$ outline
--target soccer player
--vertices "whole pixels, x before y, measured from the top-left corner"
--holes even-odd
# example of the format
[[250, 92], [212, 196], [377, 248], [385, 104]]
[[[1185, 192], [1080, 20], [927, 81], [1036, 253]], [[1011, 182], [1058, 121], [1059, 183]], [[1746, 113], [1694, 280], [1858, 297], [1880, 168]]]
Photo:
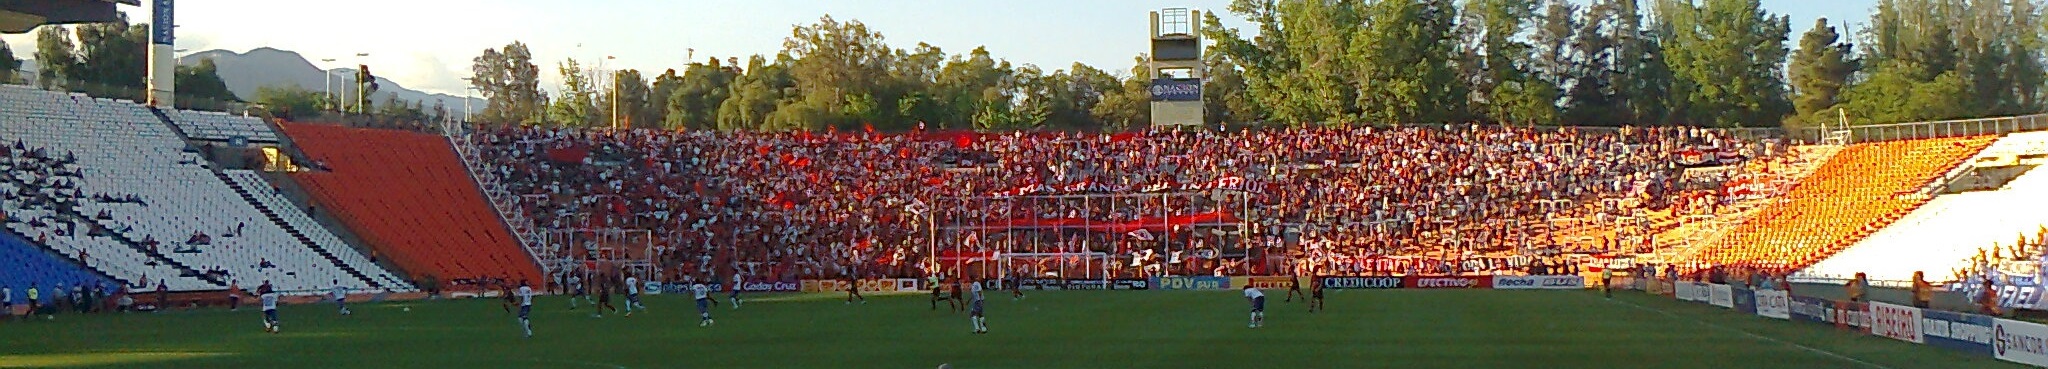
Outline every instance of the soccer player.
[[700, 316], [700, 327], [705, 327], [714, 324], [709, 308], [711, 305], [717, 303], [709, 296], [710, 288], [705, 285], [700, 283], [692, 286], [692, 290]]
[[566, 278], [566, 284], [571, 290], [571, 295], [569, 296], [570, 310], [574, 311], [577, 307], [577, 299], [582, 298], [587, 301], [589, 297], [586, 293], [585, 286], [580, 276], [574, 272], [569, 272]]
[[597, 303], [593, 306], [594, 312], [593, 317], [602, 318], [605, 311], [609, 310], [613, 312], [618, 312], [617, 308], [611, 304], [611, 298], [612, 290], [608, 280], [600, 279], [595, 285], [594, 291], [598, 298]]
[[1302, 301], [1308, 301], [1308, 294], [1304, 293], [1301, 293], [1301, 276], [1299, 275], [1287, 276], [1287, 302], [1294, 302], [1294, 296], [1301, 296]]
[[333, 299], [337, 305], [340, 315], [346, 316], [351, 314], [350, 310], [347, 308], [346, 304], [347, 288], [339, 283], [337, 278], [336, 280], [332, 280], [333, 285], [331, 294]]
[[853, 274], [848, 274], [846, 278], [847, 288], [849, 294], [846, 300], [846, 304], [850, 304], [857, 298], [863, 305], [866, 302], [865, 297], [860, 294], [860, 289], [859, 280], [857, 276]]
[[238, 311], [240, 301], [242, 297], [242, 293], [236, 280], [231, 279], [228, 292], [230, 311]]
[[964, 287], [962, 284], [962, 278], [954, 278], [952, 286], [950, 296], [949, 304], [954, 307], [953, 312], [959, 312], [967, 308], [966, 303], [967, 301], [963, 299]]
[[12, 289], [6, 286], [0, 286], [0, 320], [7, 320], [12, 318]]
[[[941, 278], [937, 273], [927, 276], [928, 285], [931, 290], [931, 310], [936, 310], [936, 303], [944, 299], [943, 294], [944, 287], [941, 283]], [[953, 306], [951, 301], [948, 300], [950, 309]]]
[[1026, 297], [1022, 291], [1021, 286], [1023, 279], [1023, 274], [1013, 274], [1011, 277], [1011, 282], [1009, 287], [1013, 295], [1013, 301], [1021, 300]]
[[27, 312], [24, 316], [28, 318], [33, 319], [40, 308], [39, 304], [40, 292], [38, 288], [35, 284], [31, 283], [26, 293], [27, 301]]
[[1244, 288], [1243, 294], [1245, 298], [1251, 305], [1250, 322], [1249, 328], [1259, 328], [1263, 322], [1263, 312], [1265, 297], [1260, 290], [1248, 284]]
[[264, 319], [265, 330], [270, 333], [278, 333], [281, 329], [281, 323], [277, 314], [278, 294], [273, 290], [267, 287], [259, 289], [260, 298], [260, 302]]
[[738, 309], [742, 304], [742, 300], [740, 294], [743, 289], [743, 279], [739, 273], [736, 271], [728, 282], [729, 298], [733, 309]]
[[638, 281], [636, 277], [628, 276], [625, 281], [626, 301], [625, 316], [630, 317], [635, 309], [645, 310], [644, 306], [640, 304], [640, 286], [638, 286]]
[[523, 279], [517, 291], [520, 302], [520, 306], [517, 317], [524, 331], [524, 336], [530, 338], [533, 334], [530, 325], [530, 313], [534, 291]]
[[1613, 289], [1611, 285], [1613, 275], [1612, 268], [1603, 268], [1603, 269], [1600, 275], [1601, 281], [1601, 286], [1604, 297], [1608, 299], [1611, 299], [1613, 295]]
[[970, 314], [970, 318], [973, 325], [975, 334], [983, 334], [987, 333], [987, 329], [983, 313], [984, 301], [981, 287], [979, 283], [972, 283], [972, 287]]
[[1324, 288], [1314, 276], [1310, 277], [1311, 289], [1309, 300], [1309, 312], [1318, 312], [1323, 310], [1324, 306]]

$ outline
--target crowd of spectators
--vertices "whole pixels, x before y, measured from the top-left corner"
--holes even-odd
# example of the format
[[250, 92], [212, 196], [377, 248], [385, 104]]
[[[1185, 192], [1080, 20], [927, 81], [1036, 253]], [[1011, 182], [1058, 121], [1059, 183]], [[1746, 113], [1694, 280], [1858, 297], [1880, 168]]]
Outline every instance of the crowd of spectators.
[[[645, 229], [652, 239], [636, 240], [676, 279], [731, 275], [832, 278], [848, 274], [917, 276], [936, 266], [920, 262], [953, 260], [948, 269], [995, 252], [1035, 254], [1087, 253], [1101, 256], [1020, 258], [982, 273], [1276, 274], [1334, 268], [1375, 256], [1424, 256], [1448, 262], [1483, 255], [1554, 253], [1559, 251], [1548, 219], [1614, 216], [1631, 210], [1603, 200], [1626, 199], [1631, 208], [1672, 206], [1678, 169], [1671, 153], [1699, 146], [1762, 152], [1760, 142], [1737, 139], [1723, 132], [1691, 128], [1560, 129], [1440, 125], [1420, 126], [1121, 133], [1027, 132], [991, 133], [742, 133], [516, 128], [472, 132], [486, 171], [509, 191], [538, 229], [563, 230]], [[1505, 269], [1502, 263], [1441, 262], [1442, 267], [1403, 272], [1450, 272]], [[550, 245], [579, 256], [597, 248], [587, 245]], [[1198, 221], [1166, 221], [1207, 214]]]

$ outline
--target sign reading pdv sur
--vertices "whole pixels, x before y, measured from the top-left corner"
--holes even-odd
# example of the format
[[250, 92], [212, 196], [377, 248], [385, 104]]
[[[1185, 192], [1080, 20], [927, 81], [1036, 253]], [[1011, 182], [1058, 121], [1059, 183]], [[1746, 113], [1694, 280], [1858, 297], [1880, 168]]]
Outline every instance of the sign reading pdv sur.
[[1223, 290], [1232, 288], [1229, 277], [1199, 276], [1191, 277], [1157, 277], [1150, 283], [1153, 289], [1162, 290]]

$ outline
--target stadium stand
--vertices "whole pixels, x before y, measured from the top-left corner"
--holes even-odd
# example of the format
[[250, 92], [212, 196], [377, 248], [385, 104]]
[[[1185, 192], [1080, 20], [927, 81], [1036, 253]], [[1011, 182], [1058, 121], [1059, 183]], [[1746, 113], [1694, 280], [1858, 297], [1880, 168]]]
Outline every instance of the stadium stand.
[[0, 265], [7, 266], [0, 269], [0, 286], [9, 287], [13, 292], [11, 301], [26, 301], [26, 289], [30, 286], [37, 286], [42, 289], [75, 286], [98, 286], [111, 290], [121, 287], [118, 282], [82, 267], [74, 262], [59, 256], [52, 255], [17, 235], [0, 231]]
[[492, 279], [542, 281], [538, 267], [485, 200], [445, 137], [402, 131], [349, 128], [322, 124], [284, 123], [284, 132], [321, 170], [292, 174], [324, 208], [339, 218], [382, 255], [418, 279], [431, 279], [458, 286]]
[[184, 110], [163, 110], [162, 113], [179, 127], [184, 134], [192, 139], [218, 141], [228, 141], [236, 137], [242, 137], [250, 142], [265, 143], [274, 143], [280, 141], [276, 132], [259, 118], [231, 115], [225, 113]]
[[304, 210], [292, 203], [256, 172], [248, 170], [225, 170], [223, 174], [230, 179], [236, 188], [256, 201], [266, 215], [271, 215], [275, 221], [283, 222], [287, 231], [300, 241], [318, 248], [336, 256], [341, 263], [369, 274], [378, 285], [398, 291], [410, 289], [407, 282], [381, 267], [358, 251], [350, 249], [349, 245], [306, 214]]
[[[1924, 271], [1931, 278], [1949, 278], [1953, 271], [1972, 266], [1971, 258], [1987, 245], [2011, 245], [2016, 237], [2026, 238], [2048, 224], [2048, 214], [2020, 204], [2048, 204], [2048, 171], [2023, 169], [2022, 173], [1999, 186], [1987, 190], [1940, 194], [1887, 227], [1859, 241], [1849, 248], [1794, 275], [1796, 281], [1840, 281], [1863, 271], [1871, 281], [1909, 281], [1914, 271]], [[1984, 166], [2016, 164], [1998, 159], [2048, 154], [2048, 131], [2005, 135], [1955, 170], [1965, 172]], [[1960, 182], [1977, 175], [1951, 175]], [[2031, 165], [2043, 164], [2037, 160], [2027, 163]]]
[[1927, 197], [1916, 192], [1993, 143], [1994, 136], [1860, 143], [1845, 148], [1776, 202], [1734, 226], [1724, 235], [1702, 246], [1702, 253], [1691, 260], [1695, 268], [1709, 266], [1733, 266], [1780, 274], [1804, 268], [1836, 253], [1891, 223], [1927, 201]]
[[143, 106], [133, 103], [0, 85], [0, 125], [0, 136], [15, 140], [12, 150], [65, 174], [56, 178], [12, 169], [17, 178], [34, 177], [35, 182], [19, 181], [40, 204], [24, 202], [22, 207], [9, 206], [10, 218], [38, 218], [61, 222], [66, 229], [21, 229], [24, 235], [52, 233], [52, 247], [78, 247], [92, 257], [89, 262], [112, 260], [125, 274], [117, 278], [154, 286], [159, 279], [175, 290], [221, 289], [228, 280], [268, 281], [286, 291], [325, 289], [335, 280], [354, 288], [372, 287], [349, 269], [292, 239], [288, 232], [264, 217], [253, 204], [235, 193], [163, 120]]

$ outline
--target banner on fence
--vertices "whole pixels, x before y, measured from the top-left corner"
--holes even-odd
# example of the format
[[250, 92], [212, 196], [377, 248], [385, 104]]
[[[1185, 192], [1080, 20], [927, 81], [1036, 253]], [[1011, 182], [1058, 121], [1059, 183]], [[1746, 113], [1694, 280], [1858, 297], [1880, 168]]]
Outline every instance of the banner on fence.
[[1738, 288], [1732, 290], [1733, 309], [1739, 312], [1751, 314], [1755, 314], [1757, 309], [1755, 291], [1747, 289]]
[[1789, 320], [1790, 316], [1789, 309], [1790, 301], [1788, 292], [1780, 290], [1760, 290], [1755, 292], [1756, 314], [1763, 317], [1785, 320]]
[[1977, 354], [1993, 355], [1992, 343], [1994, 319], [1986, 316], [1959, 313], [1928, 309], [1922, 309], [1922, 329], [1926, 345], [1949, 348]]
[[1913, 307], [1897, 305], [1881, 302], [1869, 302], [1867, 306], [1867, 311], [1871, 320], [1870, 333], [1877, 336], [1915, 343], [1924, 343], [1925, 339], [1922, 330], [1922, 316], [1921, 309]]
[[1361, 277], [1342, 276], [1338, 277], [1322, 277], [1317, 280], [1323, 288], [1330, 289], [1397, 289], [1403, 287], [1403, 279], [1399, 277]]
[[1733, 308], [1733, 292], [1731, 286], [1723, 284], [1713, 284], [1708, 286], [1709, 294], [1708, 302], [1712, 305], [1727, 308]]
[[1177, 276], [1157, 277], [1151, 280], [1151, 285], [1154, 289], [1163, 290], [1226, 290], [1234, 288], [1229, 277], [1197, 276], [1187, 277]]
[[1491, 285], [1496, 289], [1583, 289], [1587, 285], [1584, 277], [1572, 275], [1574, 276], [1493, 276]]
[[1450, 288], [1454, 289], [1461, 288], [1476, 288], [1483, 289], [1492, 287], [1492, 277], [1488, 276], [1406, 276], [1402, 287], [1407, 288], [1441, 289]]
[[1994, 319], [1992, 343], [1994, 357], [2001, 360], [2037, 366], [2048, 366], [2048, 327], [2040, 324], [2002, 319]]
[[1297, 281], [1291, 277], [1255, 277], [1231, 277], [1231, 284], [1240, 288], [1247, 286], [1260, 289], [1276, 289], [1283, 290], [1288, 289]]

